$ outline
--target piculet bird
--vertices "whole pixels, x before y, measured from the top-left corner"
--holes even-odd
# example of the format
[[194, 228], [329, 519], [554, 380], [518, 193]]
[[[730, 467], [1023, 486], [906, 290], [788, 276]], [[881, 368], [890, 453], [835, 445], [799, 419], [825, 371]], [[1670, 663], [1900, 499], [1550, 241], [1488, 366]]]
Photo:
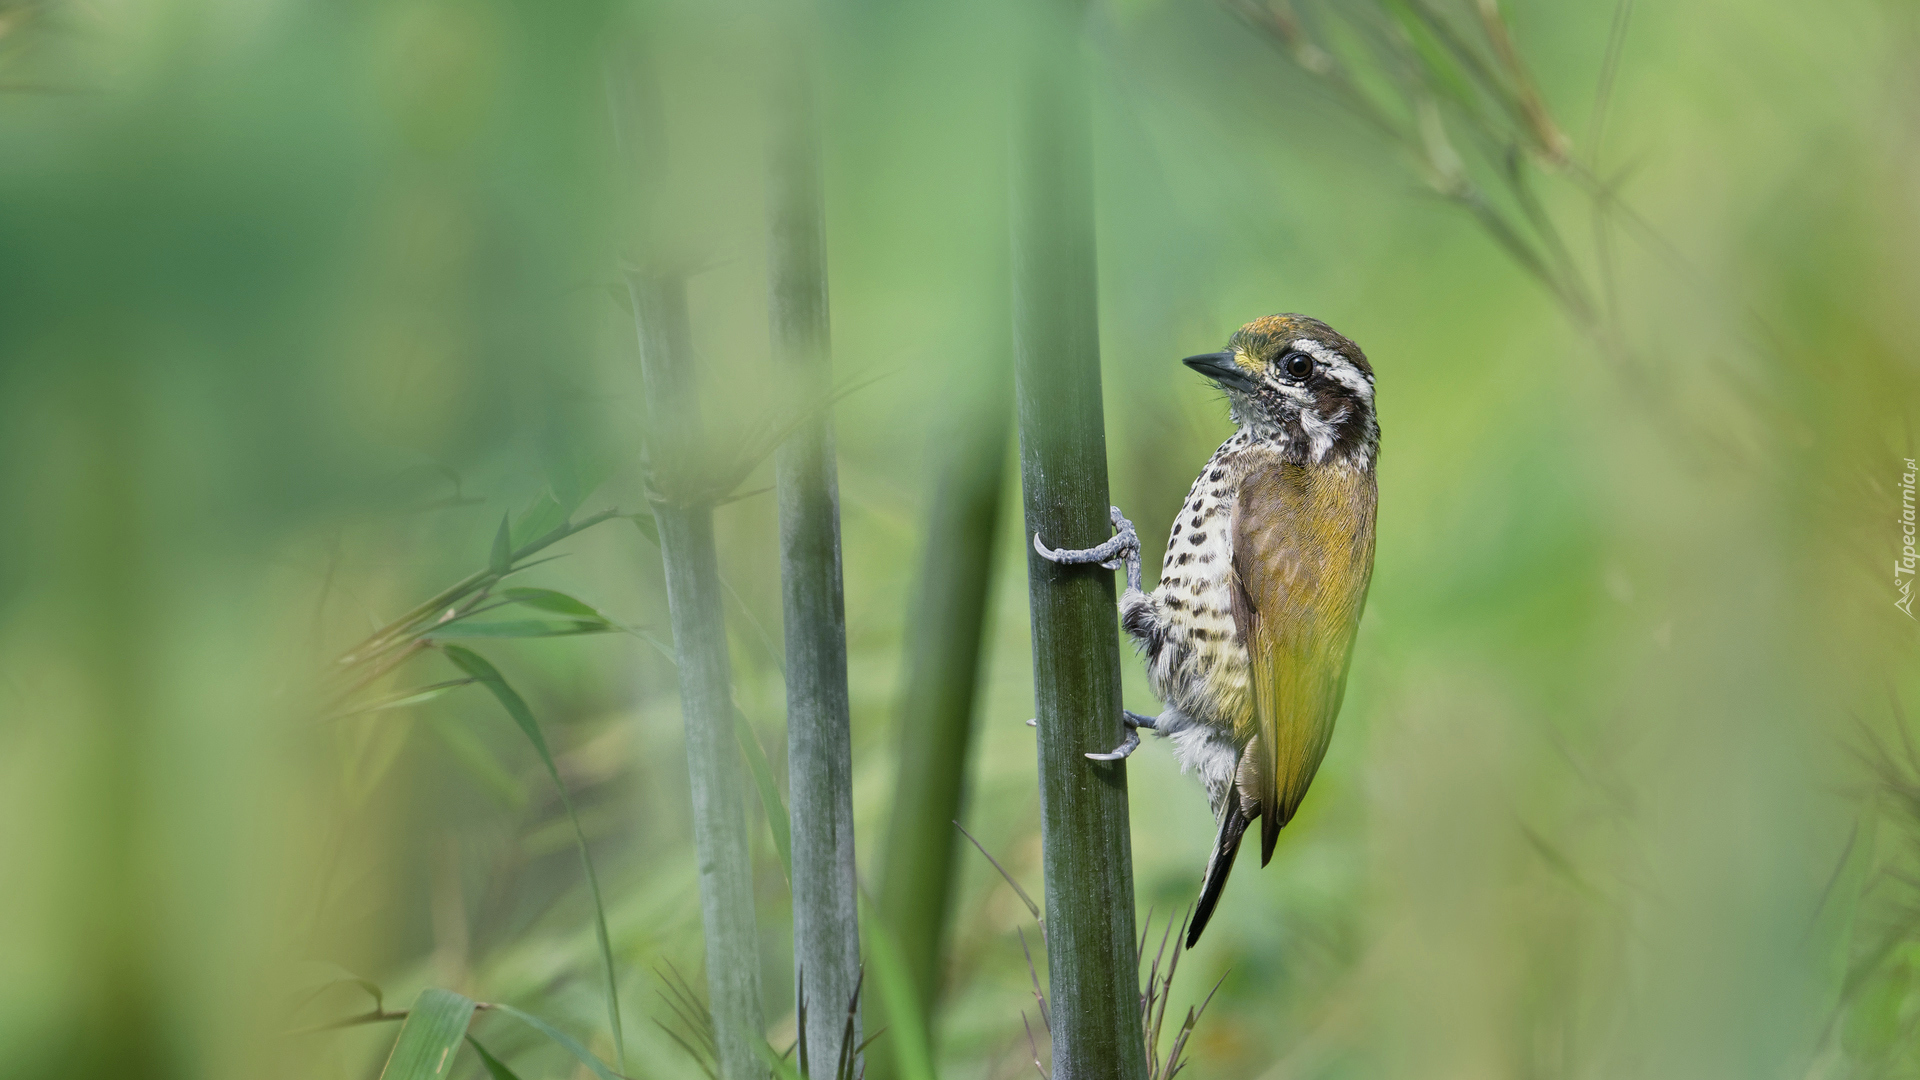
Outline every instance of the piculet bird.
[[1372, 369], [1358, 346], [1318, 320], [1292, 313], [1259, 318], [1234, 333], [1224, 351], [1185, 358], [1185, 363], [1224, 388], [1237, 430], [1206, 462], [1172, 528], [1159, 584], [1150, 594], [1140, 588], [1139, 542], [1131, 524], [1114, 508], [1115, 538], [1091, 550], [1052, 550], [1035, 535], [1036, 551], [1055, 562], [1126, 566], [1129, 584], [1119, 603], [1121, 623], [1143, 653], [1150, 685], [1166, 707], [1157, 719], [1126, 713], [1127, 741], [1098, 760], [1121, 759], [1138, 747], [1140, 726], [1171, 740], [1175, 754], [1205, 784], [1219, 828], [1186, 940], [1196, 944], [1216, 907], [1247, 828], [1259, 820], [1263, 867], [1271, 858], [1280, 830], [1293, 818], [1325, 754], [1343, 695], [1355, 637], [1370, 581], [1375, 546], [1377, 427]]

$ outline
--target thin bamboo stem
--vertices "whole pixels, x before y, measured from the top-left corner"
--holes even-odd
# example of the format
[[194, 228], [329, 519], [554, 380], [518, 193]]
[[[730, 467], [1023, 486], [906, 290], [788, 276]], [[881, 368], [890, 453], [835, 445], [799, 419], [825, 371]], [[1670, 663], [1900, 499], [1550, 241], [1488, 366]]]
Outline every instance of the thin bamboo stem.
[[[730, 670], [710, 506], [669, 498], [658, 499], [653, 506], [664, 566], [686, 735], [711, 1008], [722, 1080], [763, 1080], [766, 1071], [756, 1050], [765, 1042], [747, 827], [742, 798], [746, 778], [733, 733]], [[627, 276], [635, 314], [647, 400], [649, 457], [659, 491], [678, 492], [696, 460], [703, 442], [684, 279], [632, 269]]]
[[[1113, 574], [1093, 566], [1060, 566], [1028, 552], [1033, 637], [1053, 1059], [1055, 1080], [1143, 1080], [1146, 1070], [1137, 960], [1125, 762], [1090, 762], [1085, 753], [1111, 749], [1123, 736]], [[1098, 343], [1089, 108], [1083, 66], [1079, 2], [1033, 4], [1013, 145], [1013, 274], [1015, 363], [1026, 530], [1055, 546], [1090, 547], [1111, 535]]]
[[[860, 1044], [860, 1017], [856, 995], [860, 974], [853, 816], [851, 746], [839, 507], [831, 406], [810, 410], [776, 451], [776, 483], [780, 515], [789, 753], [796, 1000], [806, 1005], [800, 1038], [806, 1069], [835, 1061]], [[796, 401], [827, 401], [832, 390], [823, 198], [804, 27], [796, 18], [774, 86], [769, 217], [770, 311], [774, 362]]]

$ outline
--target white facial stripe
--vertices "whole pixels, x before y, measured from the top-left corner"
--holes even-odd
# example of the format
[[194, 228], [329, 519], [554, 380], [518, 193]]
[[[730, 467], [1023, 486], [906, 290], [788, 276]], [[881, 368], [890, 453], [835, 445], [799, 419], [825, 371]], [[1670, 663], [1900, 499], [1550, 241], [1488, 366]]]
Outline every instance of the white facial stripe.
[[1331, 421], [1321, 419], [1313, 409], [1304, 409], [1300, 414], [1301, 427], [1309, 442], [1309, 458], [1316, 463], [1323, 460], [1335, 441], [1336, 435], [1336, 425], [1344, 416]]
[[1341, 354], [1311, 339], [1301, 338], [1290, 343], [1289, 348], [1313, 356], [1331, 378], [1352, 390], [1365, 400], [1371, 402], [1373, 395], [1373, 383], [1371, 378]]
[[1347, 387], [1364, 400], [1372, 402], [1374, 390], [1372, 382], [1360, 371], [1349, 362], [1342, 359], [1328, 366], [1327, 373], [1329, 377]]

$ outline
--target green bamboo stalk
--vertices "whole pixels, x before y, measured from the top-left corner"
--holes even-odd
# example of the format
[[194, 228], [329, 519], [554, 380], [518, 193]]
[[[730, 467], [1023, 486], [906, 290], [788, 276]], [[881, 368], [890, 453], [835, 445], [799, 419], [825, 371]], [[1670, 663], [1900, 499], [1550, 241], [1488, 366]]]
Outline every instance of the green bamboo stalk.
[[[1146, 1071], [1137, 964], [1125, 762], [1090, 762], [1084, 754], [1112, 749], [1122, 739], [1120, 674], [1113, 577], [1096, 566], [1059, 566], [1029, 551], [1053, 1059], [1055, 1080], [1143, 1080]], [[1013, 277], [1015, 362], [1026, 530], [1054, 546], [1091, 547], [1111, 536], [1098, 347], [1090, 125], [1080, 34], [1081, 3], [1032, 4], [1033, 22], [1021, 71], [1013, 149]]]
[[[858, 1002], [854, 1001], [860, 973], [846, 640], [837, 481], [831, 407], [824, 404], [810, 412], [776, 451], [776, 482], [780, 515], [788, 725], [796, 1001], [804, 1003], [799, 1060], [803, 1074], [819, 1075], [861, 1042]], [[825, 403], [831, 396], [828, 290], [820, 167], [803, 21], [795, 18], [774, 79], [769, 214], [770, 313], [774, 359], [792, 401]]]
[[706, 951], [709, 999], [723, 1080], [762, 1080], [765, 1074], [756, 1050], [765, 1038], [747, 825], [742, 798], [746, 778], [734, 736], [728, 655], [711, 506], [684, 498], [699, 468], [703, 441], [684, 278], [634, 269], [626, 275], [636, 319], [647, 402], [647, 443], [655, 490], [653, 508], [664, 566], [686, 735]]
[[[898, 714], [899, 760], [891, 822], [883, 855], [878, 907], [897, 942], [920, 1009], [922, 1027], [929, 1025], [938, 1000], [959, 836], [953, 824], [961, 815], [973, 739], [975, 703], [992, 575], [992, 555], [1006, 470], [1012, 374], [1009, 354], [999, 351], [954, 375], [949, 418], [933, 441], [936, 472], [919, 583], [908, 621], [908, 669]], [[873, 1054], [869, 1080], [896, 1075], [887, 1053]], [[875, 1051], [889, 1049], [884, 1039]]]

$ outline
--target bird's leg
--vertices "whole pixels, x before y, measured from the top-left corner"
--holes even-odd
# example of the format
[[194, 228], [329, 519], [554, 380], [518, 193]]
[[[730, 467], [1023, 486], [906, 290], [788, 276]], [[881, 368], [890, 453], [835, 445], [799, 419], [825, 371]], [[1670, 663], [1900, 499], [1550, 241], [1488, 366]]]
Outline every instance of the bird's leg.
[[[1037, 532], [1033, 538], [1034, 549], [1042, 558], [1064, 565], [1098, 564], [1109, 570], [1126, 569], [1128, 595], [1142, 592], [1141, 545], [1135, 528], [1117, 507], [1110, 507], [1110, 513], [1115, 535], [1101, 545], [1086, 549], [1052, 549], [1047, 546]], [[1103, 761], [1121, 760], [1130, 755], [1140, 745], [1139, 728], [1156, 729], [1156, 719], [1122, 709], [1122, 718], [1127, 732], [1121, 746], [1107, 753], [1086, 753], [1088, 759]], [[1028, 720], [1029, 726], [1037, 726], [1037, 720]]]
[[1118, 507], [1110, 507], [1115, 535], [1103, 544], [1087, 549], [1050, 549], [1036, 532], [1033, 539], [1034, 550], [1043, 558], [1064, 565], [1097, 563], [1110, 570], [1126, 568], [1129, 591], [1140, 590], [1142, 577], [1139, 540], [1133, 525], [1122, 514]]
[[1109, 752], [1103, 753], [1090, 752], [1085, 754], [1088, 759], [1099, 761], [1110, 761], [1121, 760], [1132, 754], [1140, 745], [1139, 729], [1157, 730], [1157, 719], [1123, 709], [1122, 717], [1126, 730], [1126, 735], [1120, 746]]
[[1042, 557], [1063, 565], [1097, 563], [1108, 569], [1126, 568], [1127, 585], [1119, 599], [1120, 622], [1127, 633], [1143, 644], [1164, 636], [1164, 612], [1142, 588], [1141, 547], [1136, 530], [1117, 507], [1112, 507], [1111, 517], [1116, 533], [1105, 543], [1090, 549], [1050, 549], [1036, 532], [1033, 542], [1036, 552]]

